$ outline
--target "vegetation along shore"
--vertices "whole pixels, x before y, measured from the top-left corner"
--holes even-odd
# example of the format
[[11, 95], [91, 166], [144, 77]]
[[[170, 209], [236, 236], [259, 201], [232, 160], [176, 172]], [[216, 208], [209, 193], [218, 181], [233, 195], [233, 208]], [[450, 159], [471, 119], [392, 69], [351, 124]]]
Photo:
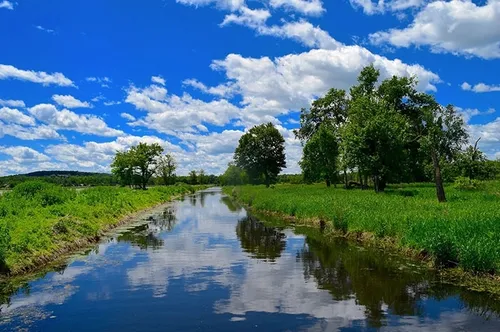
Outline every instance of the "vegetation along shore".
[[101, 236], [103, 232], [119, 225], [128, 215], [170, 200], [180, 195], [191, 193], [207, 186], [191, 186], [187, 185], [156, 187], [145, 190], [135, 190], [127, 188], [113, 187], [97, 187], [79, 191], [40, 181], [29, 181], [18, 185], [10, 192], [0, 196], [0, 260], [2, 272], [14, 275], [31, 270], [58, 258], [62, 254], [71, 251], [95, 241]]

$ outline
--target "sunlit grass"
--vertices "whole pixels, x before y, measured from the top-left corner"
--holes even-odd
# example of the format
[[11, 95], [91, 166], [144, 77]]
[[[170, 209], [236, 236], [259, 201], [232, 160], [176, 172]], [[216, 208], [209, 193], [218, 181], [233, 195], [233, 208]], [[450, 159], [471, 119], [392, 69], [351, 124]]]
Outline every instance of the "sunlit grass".
[[500, 182], [487, 182], [480, 191], [460, 191], [451, 186], [446, 187], [448, 203], [441, 204], [437, 202], [432, 184], [412, 184], [390, 187], [384, 194], [377, 194], [369, 190], [346, 190], [339, 188], [327, 188], [323, 185], [279, 185], [269, 190], [262, 186], [247, 186], [239, 187], [234, 191], [240, 200], [258, 210], [276, 211], [299, 218], [319, 218], [330, 222], [338, 230], [350, 232], [369, 232], [380, 238], [387, 237], [394, 238], [399, 245], [428, 253], [440, 264], [457, 264], [470, 271], [493, 272], [500, 272]]
[[131, 213], [171, 199], [175, 195], [193, 192], [196, 188], [189, 186], [154, 187], [146, 191], [114, 187], [99, 187], [78, 191], [43, 182], [26, 182], [17, 186], [10, 192], [0, 196], [0, 261], [3, 270], [16, 271], [23, 268], [31, 262], [35, 262], [39, 257], [51, 255], [72, 242], [96, 237], [105, 229], [117, 224], [125, 216]]

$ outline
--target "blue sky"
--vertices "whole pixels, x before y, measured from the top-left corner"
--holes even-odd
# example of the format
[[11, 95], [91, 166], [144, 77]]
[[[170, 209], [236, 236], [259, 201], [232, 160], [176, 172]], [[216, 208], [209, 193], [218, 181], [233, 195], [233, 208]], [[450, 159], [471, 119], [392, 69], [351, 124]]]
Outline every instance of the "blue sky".
[[161, 143], [179, 162], [178, 174], [186, 174], [192, 169], [215, 173], [223, 172], [241, 135], [254, 125], [269, 121], [274, 122], [286, 139], [288, 173], [299, 172], [298, 162], [301, 157], [301, 147], [291, 131], [297, 127], [298, 111], [332, 87], [349, 89], [363, 67], [372, 63], [380, 70], [383, 78], [395, 75], [418, 76], [420, 90], [433, 93], [442, 104], [450, 103], [459, 108], [467, 121], [472, 139], [481, 137], [481, 148], [492, 158], [500, 157], [500, 119], [498, 115], [500, 88], [500, 0], [477, 1], [381, 0], [152, 0], [148, 1], [110, 0], [64, 1], [0, 0], [0, 171], [0, 175], [55, 169], [107, 172], [115, 151], [127, 148], [142, 141]]

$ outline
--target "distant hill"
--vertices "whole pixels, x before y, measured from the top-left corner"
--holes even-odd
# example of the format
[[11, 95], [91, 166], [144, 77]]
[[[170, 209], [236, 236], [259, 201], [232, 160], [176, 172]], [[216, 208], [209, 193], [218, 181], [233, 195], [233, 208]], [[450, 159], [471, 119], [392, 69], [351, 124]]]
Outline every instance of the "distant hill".
[[20, 174], [19, 176], [34, 177], [38, 177], [57, 176], [86, 176], [105, 175], [109, 175], [111, 174], [103, 173], [84, 172], [76, 171], [37, 171], [25, 174]]

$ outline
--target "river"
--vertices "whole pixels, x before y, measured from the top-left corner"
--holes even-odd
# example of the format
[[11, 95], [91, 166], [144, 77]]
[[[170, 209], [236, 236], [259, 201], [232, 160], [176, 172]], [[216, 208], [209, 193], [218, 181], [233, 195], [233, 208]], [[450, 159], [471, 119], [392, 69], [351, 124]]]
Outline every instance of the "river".
[[334, 243], [324, 241], [319, 230], [286, 228], [277, 224], [264, 224], [230, 201], [217, 188], [192, 195], [143, 215], [135, 223], [112, 234], [89, 252], [75, 256], [62, 266], [17, 288], [4, 283], [1, 288], [0, 330], [61, 331], [243, 331], [251, 330], [270, 331], [356, 331], [360, 330], [407, 331], [500, 331], [500, 304], [486, 295], [440, 284], [433, 273], [411, 260], [350, 244], [339, 240]]

